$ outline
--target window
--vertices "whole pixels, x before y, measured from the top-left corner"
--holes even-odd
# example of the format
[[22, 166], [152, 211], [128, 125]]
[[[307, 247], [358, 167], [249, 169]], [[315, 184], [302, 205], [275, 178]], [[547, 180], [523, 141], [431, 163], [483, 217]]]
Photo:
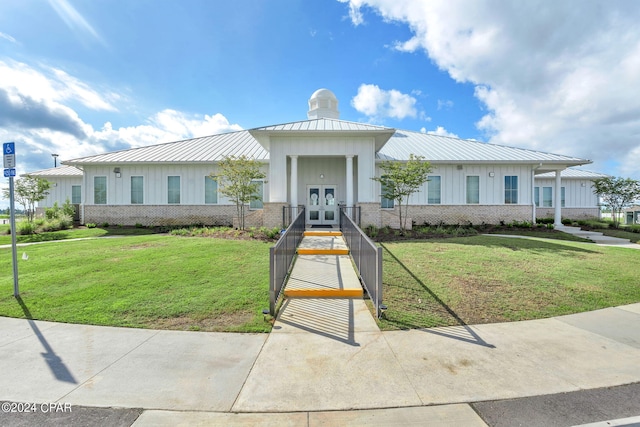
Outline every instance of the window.
[[263, 181], [252, 181], [252, 185], [254, 183], [258, 183], [257, 190], [255, 194], [258, 198], [256, 199], [252, 199], [250, 202], [250, 209], [262, 209], [263, 207]]
[[553, 207], [553, 191], [552, 187], [543, 187], [542, 190], [542, 206], [545, 207]]
[[94, 204], [98, 205], [99, 204], [107, 204], [107, 176], [94, 176]]
[[466, 204], [479, 204], [479, 176], [466, 176]]
[[168, 204], [180, 204], [180, 176], [168, 176]]
[[534, 187], [534, 202], [536, 207], [540, 207], [539, 194], [540, 187]]
[[505, 176], [505, 204], [518, 204], [518, 176]]
[[393, 209], [395, 205], [394, 204], [395, 201], [391, 199], [384, 198], [384, 194], [387, 190], [387, 186], [385, 186], [382, 182], [381, 184], [381, 194], [382, 192], [381, 199], [381, 208], [386, 209]]
[[430, 176], [427, 182], [428, 198], [428, 204], [441, 204], [441, 176]]
[[205, 192], [205, 204], [218, 204], [218, 188], [217, 181], [213, 179], [206, 175], [205, 180], [205, 186], [204, 184]]
[[565, 187], [561, 187], [561, 207], [565, 208]]
[[72, 185], [72, 192], [71, 203], [74, 204], [80, 204], [82, 203], [81, 198], [81, 186], [79, 185]]
[[143, 192], [144, 194], [143, 177], [141, 176], [131, 176], [131, 204], [144, 204], [144, 197]]

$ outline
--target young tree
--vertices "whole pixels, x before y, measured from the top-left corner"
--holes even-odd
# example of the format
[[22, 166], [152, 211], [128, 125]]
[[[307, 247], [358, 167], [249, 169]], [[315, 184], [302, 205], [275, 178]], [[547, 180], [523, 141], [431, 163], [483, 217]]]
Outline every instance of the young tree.
[[417, 192], [424, 183], [428, 181], [428, 175], [432, 169], [430, 163], [424, 160], [424, 157], [410, 154], [409, 160], [405, 163], [394, 161], [385, 161], [380, 166], [383, 171], [381, 176], [372, 178], [372, 179], [381, 183], [382, 189], [382, 196], [387, 199], [397, 201], [399, 206], [399, 214], [400, 226], [402, 231], [406, 231], [406, 222], [408, 214], [408, 202], [409, 198], [413, 193]]
[[[39, 177], [25, 176], [27, 177], [16, 179], [14, 186], [14, 197], [17, 202], [22, 205], [27, 215], [27, 218], [29, 222], [33, 221], [36, 203], [42, 200], [48, 195], [51, 184], [48, 180]], [[3, 191], [3, 196], [6, 200], [10, 198], [9, 189], [5, 188]]]
[[231, 156], [226, 157], [218, 163], [219, 171], [219, 175], [209, 174], [210, 177], [218, 182], [220, 193], [232, 200], [236, 205], [239, 222], [239, 227], [244, 230], [245, 226], [245, 204], [249, 203], [253, 200], [259, 200], [258, 189], [260, 183], [255, 181], [265, 178], [265, 173], [260, 170], [261, 166], [260, 162], [250, 159], [243, 155], [239, 157]]
[[619, 216], [624, 208], [630, 206], [635, 200], [640, 199], [640, 182], [632, 179], [619, 177], [606, 177], [594, 180], [593, 188], [596, 195], [600, 196], [604, 204], [611, 209], [613, 221], [616, 228], [619, 226]]

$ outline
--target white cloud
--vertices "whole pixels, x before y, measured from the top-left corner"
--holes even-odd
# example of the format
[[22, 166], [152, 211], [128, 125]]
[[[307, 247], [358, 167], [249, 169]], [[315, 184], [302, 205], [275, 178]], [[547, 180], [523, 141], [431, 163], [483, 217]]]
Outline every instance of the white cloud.
[[416, 99], [408, 94], [404, 94], [395, 89], [387, 90], [380, 89], [377, 85], [369, 84], [361, 84], [359, 88], [356, 96], [352, 99], [351, 104], [357, 111], [375, 119], [389, 118], [402, 119], [407, 117], [411, 117], [415, 118], [417, 116]]
[[491, 142], [525, 147], [593, 159], [597, 162], [591, 169], [618, 162], [619, 168], [608, 173], [640, 176], [637, 160], [640, 149], [640, 78], [640, 2], [626, 1], [611, 2], [595, 0], [577, 4], [567, 0], [555, 2], [543, 1], [507, 2], [494, 0], [452, 1], [443, 0], [353, 0], [348, 3], [360, 25], [364, 22], [363, 8], [370, 8], [385, 20], [406, 23], [414, 35], [408, 40], [396, 41], [395, 49], [412, 52], [422, 49], [439, 68], [446, 71], [455, 81], [476, 84], [476, 96], [486, 107], [487, 113], [476, 125], [491, 136]]
[[0, 33], [0, 38], [1, 38], [13, 43], [17, 43], [17, 40], [13, 37], [5, 33], [1, 32]]
[[49, 3], [56, 12], [69, 28], [73, 31], [83, 40], [85, 40], [85, 36], [90, 36], [101, 44], [106, 46], [105, 42], [92, 25], [66, 0], [49, 0]]
[[457, 134], [449, 132], [445, 128], [441, 126], [437, 126], [435, 131], [426, 131], [428, 130], [424, 127], [419, 130], [423, 133], [431, 134], [440, 136], [444, 136], [456, 138], [460, 138]]
[[120, 96], [110, 91], [103, 93], [77, 78], [61, 70], [45, 67], [36, 68], [23, 63], [0, 61], [0, 141], [16, 141], [17, 167], [19, 174], [52, 166], [50, 153], [58, 153], [61, 161], [105, 152], [202, 136], [224, 132], [242, 130], [239, 125], [230, 123], [222, 114], [198, 115], [167, 109], [157, 112], [147, 119], [146, 123], [136, 126], [115, 128], [108, 121], [99, 129], [84, 121], [79, 113], [72, 106], [76, 104], [94, 110], [103, 110], [116, 116], [118, 112], [110, 101]]

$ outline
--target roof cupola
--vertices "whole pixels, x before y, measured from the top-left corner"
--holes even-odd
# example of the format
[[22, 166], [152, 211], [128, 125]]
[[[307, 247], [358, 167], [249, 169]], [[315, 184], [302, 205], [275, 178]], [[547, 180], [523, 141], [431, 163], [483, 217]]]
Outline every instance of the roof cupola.
[[320, 119], [322, 118], [339, 119], [340, 115], [338, 108], [338, 101], [333, 92], [327, 89], [319, 89], [312, 94], [308, 102], [309, 108], [307, 115], [309, 119]]

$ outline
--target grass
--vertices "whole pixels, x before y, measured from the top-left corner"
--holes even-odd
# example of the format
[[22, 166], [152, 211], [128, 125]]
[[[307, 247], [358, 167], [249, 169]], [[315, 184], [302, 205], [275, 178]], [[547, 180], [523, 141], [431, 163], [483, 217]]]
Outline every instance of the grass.
[[[32, 243], [39, 242], [63, 240], [79, 238], [98, 237], [102, 237], [112, 235], [147, 235], [152, 234], [156, 231], [150, 228], [116, 227], [105, 228], [86, 228], [84, 227], [52, 232], [46, 232], [28, 235], [17, 235], [16, 238], [17, 243]], [[8, 225], [0, 225], [0, 245], [6, 245], [11, 244], [11, 237]]]
[[622, 228], [620, 229], [599, 229], [594, 231], [602, 232], [604, 235], [608, 236], [621, 238], [630, 240], [631, 242], [636, 243], [640, 242], [640, 233], [628, 231]]
[[[271, 325], [263, 319], [262, 309], [268, 307], [269, 242], [169, 235], [145, 235], [116, 238], [61, 242], [19, 248], [20, 300], [14, 299], [10, 249], [0, 249], [0, 316], [102, 325], [185, 330], [251, 332], [270, 331]], [[389, 307], [380, 323], [382, 329], [420, 328], [534, 319], [640, 302], [637, 267], [640, 251], [560, 240], [524, 239], [476, 235], [472, 236], [384, 242], [384, 303]], [[148, 233], [152, 230], [114, 227], [58, 231], [68, 237], [93, 237], [125, 233]], [[564, 233], [543, 232], [542, 237], [563, 237]], [[20, 259], [23, 252], [28, 254], [29, 260]]]
[[384, 253], [383, 269], [384, 303], [389, 307], [379, 325], [385, 329], [426, 328], [430, 327], [526, 320], [573, 313], [632, 303], [640, 302], [637, 266], [640, 255], [638, 251], [562, 241], [508, 238], [489, 236], [381, 243]]
[[[10, 249], [0, 249], [0, 315], [5, 316], [87, 324], [168, 329], [215, 331], [261, 332], [270, 330], [271, 325], [263, 320], [262, 309], [268, 306], [269, 243], [254, 241], [243, 241], [155, 235], [63, 242], [19, 248], [19, 279], [21, 300], [14, 299]], [[20, 259], [22, 251], [28, 254], [29, 260]]]

